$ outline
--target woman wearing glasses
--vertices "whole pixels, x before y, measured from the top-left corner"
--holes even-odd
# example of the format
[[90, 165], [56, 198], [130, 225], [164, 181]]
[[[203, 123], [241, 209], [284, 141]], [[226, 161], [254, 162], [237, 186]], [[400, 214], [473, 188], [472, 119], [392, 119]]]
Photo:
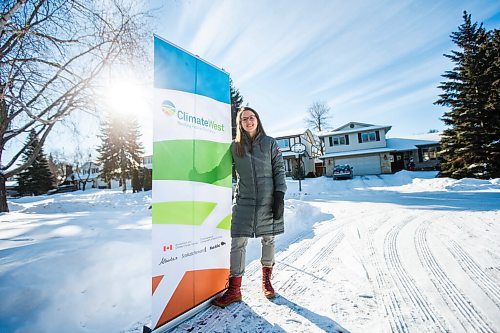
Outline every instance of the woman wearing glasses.
[[245, 266], [245, 259], [246, 247], [249, 237], [261, 237], [262, 249], [261, 263], [262, 267], [262, 287], [264, 295], [268, 298], [275, 298], [275, 292], [271, 284], [271, 276], [274, 263], [275, 245], [274, 236], [284, 232], [284, 195], [286, 190], [285, 173], [282, 155], [274, 139], [266, 135], [257, 112], [249, 107], [244, 107], [239, 110], [236, 118], [237, 126], [236, 137], [231, 147], [232, 154], [237, 176], [237, 183], [234, 195], [232, 217], [229, 287], [223, 295], [213, 300], [212, 304], [220, 307], [224, 307], [234, 302], [241, 301], [242, 296], [240, 289]]

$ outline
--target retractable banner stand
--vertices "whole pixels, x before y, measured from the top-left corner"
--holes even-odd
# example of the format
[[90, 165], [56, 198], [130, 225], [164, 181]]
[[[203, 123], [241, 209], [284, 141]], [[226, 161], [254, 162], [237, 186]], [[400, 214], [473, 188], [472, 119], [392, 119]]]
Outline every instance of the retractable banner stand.
[[232, 183], [232, 163], [230, 151], [231, 131], [230, 92], [229, 75], [218, 68], [156, 36], [154, 40], [154, 86], [155, 90], [154, 115], [152, 222], [152, 328], [158, 331], [172, 327], [210, 303], [210, 299], [225, 288], [229, 271], [230, 234]]

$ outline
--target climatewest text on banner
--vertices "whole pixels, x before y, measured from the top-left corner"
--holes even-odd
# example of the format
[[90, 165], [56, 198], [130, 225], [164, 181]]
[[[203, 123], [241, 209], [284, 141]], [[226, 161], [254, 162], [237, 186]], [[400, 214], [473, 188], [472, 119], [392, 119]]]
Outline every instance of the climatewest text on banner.
[[197, 57], [155, 36], [154, 41], [154, 79], [155, 97], [154, 101], [152, 231], [152, 325], [156, 329], [189, 312], [224, 289], [229, 271], [229, 259], [232, 183], [232, 163], [230, 151], [231, 127], [229, 75]]

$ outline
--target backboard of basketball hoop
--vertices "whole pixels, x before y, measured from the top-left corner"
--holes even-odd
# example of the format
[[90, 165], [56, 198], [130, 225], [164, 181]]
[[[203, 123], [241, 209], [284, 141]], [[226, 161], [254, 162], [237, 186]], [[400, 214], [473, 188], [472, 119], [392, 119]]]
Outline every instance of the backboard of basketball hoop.
[[305, 152], [306, 146], [304, 144], [300, 143], [296, 143], [290, 147], [291, 151], [297, 154], [303, 154]]

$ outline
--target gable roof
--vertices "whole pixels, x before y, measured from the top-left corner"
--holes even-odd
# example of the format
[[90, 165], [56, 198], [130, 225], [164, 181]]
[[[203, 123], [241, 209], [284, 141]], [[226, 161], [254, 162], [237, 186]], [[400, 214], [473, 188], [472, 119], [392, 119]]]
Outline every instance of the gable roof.
[[316, 141], [314, 135], [310, 129], [306, 128], [302, 128], [300, 129], [292, 129], [283, 131], [276, 133], [272, 133], [270, 136], [276, 139], [294, 137], [298, 137], [304, 135], [309, 138], [308, 141], [313, 144]]
[[369, 127], [374, 126], [376, 125], [371, 124], [355, 122], [350, 122], [348, 123], [343, 125], [333, 130], [333, 132], [341, 131], [356, 128]]
[[[324, 137], [329, 136], [346, 134], [351, 133], [363, 132], [384, 129], [386, 133], [392, 128], [392, 126], [386, 125], [376, 125], [351, 122], [338, 128], [331, 132], [324, 132], [319, 135], [319, 137]], [[351, 129], [351, 123], [354, 126]]]
[[302, 135], [308, 131], [308, 128], [297, 128], [295, 129], [290, 129], [284, 130], [277, 132], [269, 134], [271, 137], [276, 138], [282, 138], [287, 137], [298, 136]]

